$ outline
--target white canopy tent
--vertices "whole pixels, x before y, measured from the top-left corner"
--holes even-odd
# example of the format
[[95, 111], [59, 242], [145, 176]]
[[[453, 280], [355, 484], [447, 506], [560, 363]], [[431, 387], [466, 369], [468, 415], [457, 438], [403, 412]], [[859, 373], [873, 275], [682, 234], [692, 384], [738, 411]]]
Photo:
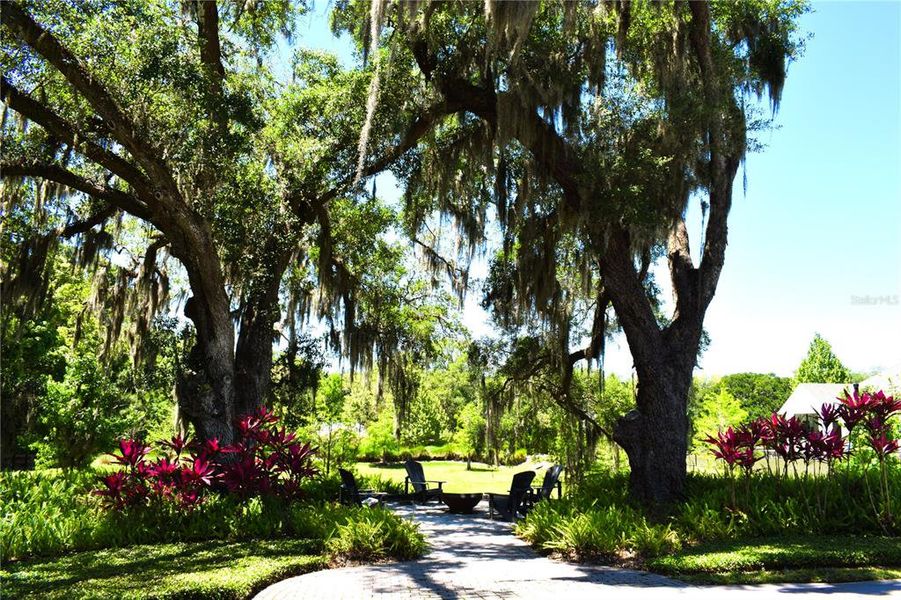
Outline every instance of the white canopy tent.
[[811, 425], [817, 425], [817, 414], [824, 404], [838, 404], [838, 399], [847, 389], [850, 394], [852, 385], [846, 384], [800, 383], [795, 388], [791, 395], [777, 412], [790, 417], [794, 416]]

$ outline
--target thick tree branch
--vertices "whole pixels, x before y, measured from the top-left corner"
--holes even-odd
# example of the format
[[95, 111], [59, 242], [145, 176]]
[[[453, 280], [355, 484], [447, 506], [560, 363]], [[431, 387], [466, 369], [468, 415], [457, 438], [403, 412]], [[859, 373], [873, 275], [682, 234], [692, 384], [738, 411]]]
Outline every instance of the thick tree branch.
[[669, 267], [672, 282], [676, 298], [676, 318], [687, 311], [696, 310], [697, 304], [697, 273], [690, 254], [689, 236], [684, 218], [680, 217], [675, 223], [668, 237], [667, 248]]
[[585, 359], [597, 359], [603, 351], [607, 325], [606, 312], [607, 308], [610, 303], [610, 296], [606, 289], [602, 286], [596, 301], [590, 341], [587, 346], [569, 354], [568, 361], [568, 369], [571, 371], [574, 365], [578, 362]]
[[[369, 177], [382, 172], [409, 150], [416, 146], [423, 137], [430, 132], [434, 124], [443, 117], [463, 109], [459, 106], [446, 102], [439, 102], [425, 110], [415, 120], [399, 143], [389, 148], [382, 156], [365, 167], [361, 172], [361, 178]], [[347, 177], [334, 187], [324, 193], [318, 198], [318, 202], [324, 205], [346, 192], [356, 179], [356, 174]], [[294, 207], [294, 202], [289, 203]]]
[[[140, 189], [136, 190], [153, 210], [156, 225], [171, 242], [173, 253], [186, 267], [195, 299], [207, 307], [207, 314], [215, 316], [215, 321], [206, 321], [201, 312], [194, 312], [201, 322], [195, 321], [204, 346], [209, 353], [229, 356], [233, 354], [233, 333], [230, 323], [229, 299], [226, 293], [220, 262], [209, 257], [216, 249], [209, 223], [184, 202], [172, 173], [150, 142], [143, 137], [135, 125], [100, 82], [89, 73], [82, 63], [49, 32], [31, 18], [16, 2], [3, 2], [0, 6], [3, 25], [30, 46], [59, 71], [105, 121], [114, 137], [133, 157], [144, 170], [152, 184], [153, 204]], [[231, 385], [231, 373], [223, 371], [220, 375], [230, 379], [222, 385]], [[216, 349], [209, 346], [215, 341]]]
[[740, 162], [740, 157], [733, 154], [726, 154], [719, 160], [721, 164], [718, 168], [720, 172], [716, 182], [716, 187], [710, 191], [710, 207], [707, 227], [705, 232], [704, 255], [699, 268], [699, 304], [705, 308], [708, 306], [714, 295], [725, 260], [725, 252], [727, 245], [728, 234], [727, 221], [732, 201], [733, 184]]
[[79, 221], [75, 221], [59, 228], [54, 233], [60, 237], [69, 238], [86, 232], [94, 227], [103, 223], [115, 215], [119, 209], [108, 203], [97, 212], [83, 220]]
[[[218, 105], [223, 96], [222, 86], [225, 74], [221, 56], [221, 47], [219, 35], [219, 25], [218, 8], [216, 0], [195, 0], [198, 23], [198, 33], [200, 40], [200, 54], [209, 82], [209, 91], [211, 96]], [[222, 112], [215, 110], [214, 117]]]
[[[712, 300], [724, 262], [727, 239], [727, 218], [731, 207], [733, 182], [745, 147], [745, 139], [732, 140], [727, 125], [727, 116], [724, 112], [721, 90], [714, 64], [710, 33], [711, 19], [709, 7], [706, 2], [688, 2], [692, 16], [690, 35], [693, 48], [701, 73], [704, 89], [705, 100], [711, 115], [707, 122], [710, 153], [710, 169], [709, 194], [710, 214], [705, 234], [704, 255], [699, 269], [698, 310], [702, 313]], [[731, 95], [726, 105], [731, 113], [741, 115]]]
[[80, 176], [56, 164], [28, 163], [2, 163], [0, 167], [0, 177], [5, 178], [30, 177], [43, 179], [56, 182], [103, 201], [116, 208], [124, 211], [144, 220], [150, 220], [149, 210], [136, 196], [108, 186], [96, 183], [86, 178]]
[[507, 92], [496, 94], [493, 89], [478, 87], [462, 79], [452, 79], [440, 82], [440, 88], [449, 105], [456, 108], [455, 113], [465, 109], [497, 127], [499, 112], [505, 113], [505, 122], [511, 124], [513, 131], [507, 132], [529, 149], [535, 159], [553, 178], [563, 191], [565, 203], [574, 213], [579, 210], [585, 193], [577, 179], [581, 166], [574, 151], [569, 144], [554, 128], [534, 110], [522, 107], [520, 103]]
[[643, 286], [643, 282], [635, 268], [628, 232], [620, 227], [615, 227], [606, 240], [595, 241], [596, 245], [603, 245], [597, 254], [602, 257], [600, 264], [601, 274], [620, 323], [625, 333], [636, 364], [655, 364], [661, 361], [662, 338], [660, 329]]
[[446, 116], [460, 111], [463, 107], [456, 103], [444, 101], [433, 105], [421, 113], [409, 128], [404, 137], [398, 144], [388, 149], [382, 157], [367, 166], [364, 170], [364, 176], [371, 176], [384, 170], [409, 150], [416, 146], [421, 139], [426, 135], [439, 120]]
[[70, 146], [84, 156], [102, 166], [127, 183], [138, 193], [149, 192], [151, 185], [150, 181], [139, 169], [123, 158], [89, 140], [72, 125], [45, 106], [15, 87], [3, 76], [0, 80], [0, 94], [7, 106], [21, 114], [29, 120], [38, 124], [54, 137]]
[[171, 201], [180, 200], [180, 195], [172, 174], [151, 144], [141, 136], [138, 129], [99, 81], [91, 75], [79, 60], [57, 40], [55, 36], [32, 19], [16, 2], [9, 1], [0, 3], [0, 12], [4, 26], [30, 46], [58, 70], [69, 82], [91, 105], [104, 120], [115, 137], [145, 170], [160, 189], [157, 193], [163, 202], [168, 195]]
[[476, 86], [463, 76], [443, 79], [433, 78], [434, 69], [439, 60], [428, 51], [428, 45], [422, 37], [414, 33], [410, 39], [411, 50], [419, 68], [427, 80], [433, 81], [445, 98], [447, 114], [463, 111], [469, 111], [497, 128], [499, 111], [506, 114], [505, 123], [511, 123], [514, 128], [513, 132], [506, 132], [515, 137], [530, 150], [535, 158], [562, 188], [567, 206], [574, 212], [579, 210], [585, 192], [581, 187], [576, 177], [581, 171], [581, 165], [572, 147], [554, 128], [534, 110], [525, 108], [507, 92], [497, 94], [493, 88]]
[[437, 250], [414, 235], [411, 240], [417, 245], [420, 246], [430, 262], [443, 265], [445, 272], [450, 279], [452, 288], [459, 294], [462, 294], [465, 290], [468, 279], [467, 271], [459, 267], [450, 260], [441, 255]]

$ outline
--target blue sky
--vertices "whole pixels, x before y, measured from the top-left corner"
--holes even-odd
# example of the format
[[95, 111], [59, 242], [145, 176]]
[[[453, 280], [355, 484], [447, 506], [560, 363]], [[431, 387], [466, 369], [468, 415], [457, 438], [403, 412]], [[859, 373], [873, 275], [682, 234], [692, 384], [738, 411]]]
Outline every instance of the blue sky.
[[[759, 138], [767, 147], [747, 158], [747, 194], [741, 190], [741, 173], [736, 181], [726, 265], [705, 323], [712, 342], [702, 359], [698, 373], [709, 376], [748, 371], [790, 375], [802, 359], [815, 332], [822, 333], [848, 368], [862, 372], [901, 364], [901, 96], [899, 82], [901, 75], [901, 2], [853, 2], [814, 2], [813, 11], [802, 19], [802, 28], [813, 35], [802, 58], [791, 66], [774, 129]], [[299, 25], [297, 44], [334, 51], [349, 65], [351, 58], [347, 41], [333, 38], [327, 27], [327, 4], [320, 1]], [[606, 368], [624, 377], [631, 372], [631, 358], [622, 336], [607, 348]], [[486, 332], [486, 317], [473, 297], [467, 303], [464, 321], [478, 336]], [[658, 270], [658, 282], [666, 284], [666, 269]]]

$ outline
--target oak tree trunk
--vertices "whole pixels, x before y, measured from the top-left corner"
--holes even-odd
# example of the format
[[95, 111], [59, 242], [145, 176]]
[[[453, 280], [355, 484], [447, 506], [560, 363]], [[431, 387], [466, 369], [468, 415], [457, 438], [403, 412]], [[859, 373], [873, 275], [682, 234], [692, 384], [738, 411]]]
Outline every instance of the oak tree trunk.
[[196, 436], [202, 440], [217, 439], [223, 444], [231, 444], [234, 440], [234, 429], [235, 409], [233, 331], [230, 318], [223, 326], [220, 320], [214, 319], [209, 310], [196, 300], [196, 296], [189, 299], [185, 307], [185, 314], [195, 325], [197, 339], [186, 360], [176, 382], [176, 391], [180, 412], [193, 427]]
[[614, 429], [614, 439], [626, 452], [630, 467], [630, 488], [633, 496], [645, 505], [656, 506], [665, 506], [683, 499], [687, 469], [686, 464], [688, 436], [687, 397], [691, 383], [693, 359], [686, 368], [684, 360], [681, 365], [673, 362], [657, 364], [657, 368], [643, 368], [638, 366], [637, 408], [620, 418]]

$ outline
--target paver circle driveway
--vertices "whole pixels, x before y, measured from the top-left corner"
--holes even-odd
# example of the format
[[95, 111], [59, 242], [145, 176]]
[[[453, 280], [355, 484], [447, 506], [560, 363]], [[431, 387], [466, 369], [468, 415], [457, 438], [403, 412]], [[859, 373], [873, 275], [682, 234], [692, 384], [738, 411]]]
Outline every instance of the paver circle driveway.
[[812, 596], [832, 599], [901, 597], [901, 582], [897, 581], [831, 585], [827, 584], [695, 587], [656, 574], [609, 567], [566, 563], [541, 556], [512, 534], [510, 524], [487, 519], [487, 510], [482, 502], [480, 513], [473, 515], [452, 515], [433, 505], [429, 507], [401, 505], [394, 507], [397, 512], [419, 522], [431, 546], [430, 552], [420, 560], [325, 570], [287, 579], [270, 586], [256, 595], [256, 600], [319, 599], [500, 599], [568, 599], [669, 598], [706, 598], [722, 600], [723, 596], [743, 598], [780, 597], [800, 592], [805, 599]]

